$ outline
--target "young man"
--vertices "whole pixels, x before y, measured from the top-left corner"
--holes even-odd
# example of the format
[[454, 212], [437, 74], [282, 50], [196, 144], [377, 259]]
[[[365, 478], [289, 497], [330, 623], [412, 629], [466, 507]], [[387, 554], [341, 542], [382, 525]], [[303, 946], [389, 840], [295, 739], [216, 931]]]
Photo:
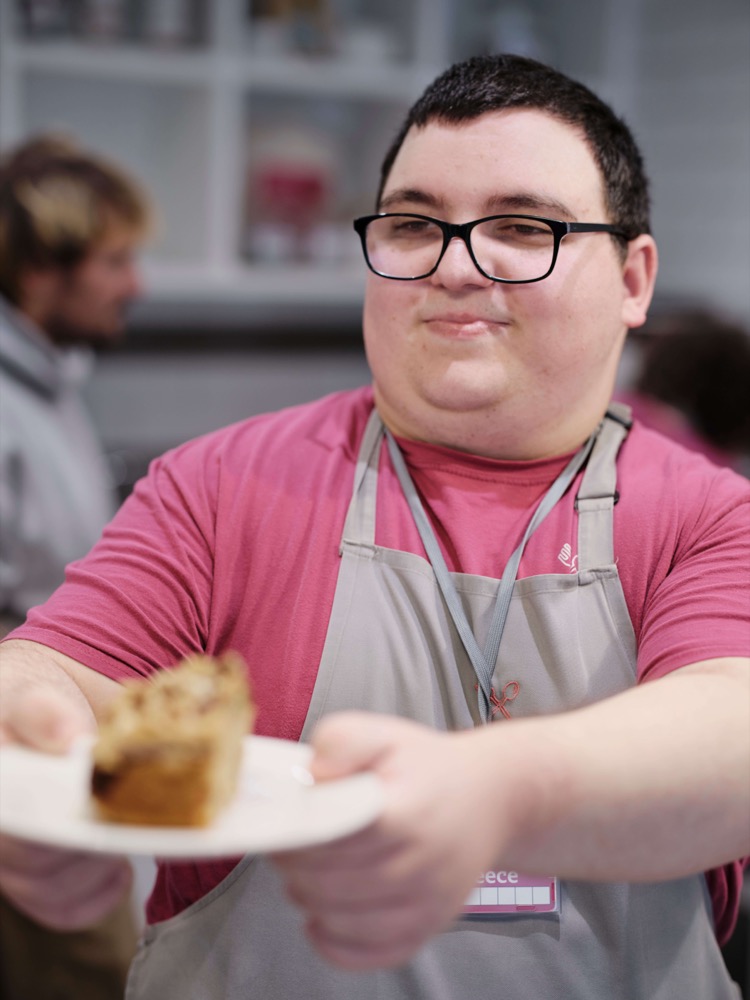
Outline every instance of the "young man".
[[135, 254], [149, 226], [150, 210], [141, 189], [118, 168], [76, 147], [70, 140], [45, 135], [27, 142], [0, 160], [0, 408], [0, 478], [4, 498], [0, 514], [0, 610], [6, 626], [21, 621], [31, 606], [41, 603], [63, 581], [65, 565], [88, 551], [115, 510], [111, 477], [80, 394], [90, 367], [90, 347], [114, 345], [123, 337], [127, 308], [140, 290]]
[[[193, 650], [236, 649], [247, 658], [259, 707], [258, 733], [297, 739], [316, 734], [320, 777], [372, 767], [383, 779], [383, 818], [345, 842], [278, 858], [162, 867], [148, 911], [150, 926], [128, 985], [137, 999], [256, 995], [275, 1000], [385, 997], [396, 1000], [548, 996], [620, 1000], [735, 999], [716, 941], [734, 925], [743, 855], [748, 853], [748, 682], [746, 482], [607, 410], [625, 334], [645, 320], [657, 269], [642, 162], [629, 132], [605, 105], [578, 84], [532, 60], [499, 56], [471, 60], [446, 72], [416, 104], [385, 162], [377, 215], [357, 221], [369, 267], [363, 329], [374, 387], [250, 421], [185, 445], [156, 463], [90, 555], [6, 646], [3, 726], [7, 737], [57, 751], [96, 717], [126, 676], [148, 676]], [[71, 875], [87, 858], [59, 859], [53, 899], [34, 874], [51, 853], [22, 848], [1, 876], [42, 913], [110, 906], [121, 868], [98, 861], [96, 888], [71, 896]], [[318, 722], [330, 713], [357, 708], [407, 717], [345, 716]]]
[[[0, 160], [0, 636], [22, 621], [31, 606], [42, 603], [63, 582], [65, 565], [87, 553], [117, 508], [108, 466], [80, 394], [90, 367], [90, 347], [115, 343], [123, 334], [126, 307], [140, 289], [134, 254], [149, 225], [150, 209], [138, 185], [118, 169], [61, 138], [43, 135], [24, 144]], [[55, 933], [35, 922], [31, 913], [0, 898], [0, 994], [3, 998], [75, 996], [79, 1000], [110, 997], [120, 991], [136, 942], [127, 899], [102, 924], [73, 933]]]

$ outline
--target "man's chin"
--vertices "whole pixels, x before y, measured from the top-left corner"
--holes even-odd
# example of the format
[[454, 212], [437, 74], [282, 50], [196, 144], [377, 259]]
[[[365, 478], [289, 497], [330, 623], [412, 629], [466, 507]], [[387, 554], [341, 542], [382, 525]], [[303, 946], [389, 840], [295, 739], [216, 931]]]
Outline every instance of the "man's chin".
[[93, 337], [85, 342], [92, 348], [101, 352], [115, 349], [121, 346], [125, 338], [126, 328], [122, 327], [116, 330], [107, 332], [100, 332], [97, 337]]
[[79, 347], [87, 347], [99, 351], [104, 351], [118, 347], [125, 338], [125, 325], [110, 329], [97, 328], [85, 330], [63, 324], [55, 324], [47, 329], [48, 334], [55, 345], [62, 348]]

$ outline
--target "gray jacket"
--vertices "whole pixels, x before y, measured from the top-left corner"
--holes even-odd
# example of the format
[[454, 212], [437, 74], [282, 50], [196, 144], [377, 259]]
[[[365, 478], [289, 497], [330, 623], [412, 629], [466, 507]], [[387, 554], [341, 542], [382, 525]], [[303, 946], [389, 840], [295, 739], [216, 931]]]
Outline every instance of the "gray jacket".
[[81, 397], [82, 386], [92, 368], [86, 352], [59, 350], [25, 317], [0, 298], [0, 617], [0, 633], [22, 619], [30, 607], [44, 601], [63, 580], [65, 566], [88, 551], [115, 510], [115, 499], [108, 465]]

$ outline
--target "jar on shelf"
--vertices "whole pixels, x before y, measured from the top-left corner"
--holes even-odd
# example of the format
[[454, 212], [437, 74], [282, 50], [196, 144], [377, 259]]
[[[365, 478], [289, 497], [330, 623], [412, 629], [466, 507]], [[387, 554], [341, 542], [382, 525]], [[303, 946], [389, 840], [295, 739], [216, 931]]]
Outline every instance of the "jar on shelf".
[[308, 260], [315, 257], [315, 233], [324, 233], [321, 228], [335, 199], [337, 187], [337, 155], [330, 136], [311, 128], [287, 125], [257, 133], [252, 138], [250, 164], [247, 177], [245, 251], [255, 260], [269, 262]]
[[100, 42], [109, 42], [122, 41], [127, 35], [129, 10], [127, 0], [84, 0], [80, 10], [79, 33], [85, 40]]

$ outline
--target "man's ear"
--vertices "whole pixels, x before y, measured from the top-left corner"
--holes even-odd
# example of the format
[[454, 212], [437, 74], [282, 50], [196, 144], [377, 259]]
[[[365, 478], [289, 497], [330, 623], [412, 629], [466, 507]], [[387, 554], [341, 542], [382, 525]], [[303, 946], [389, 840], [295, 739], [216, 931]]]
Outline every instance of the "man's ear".
[[653, 294], [658, 267], [658, 254], [655, 242], [649, 234], [643, 234], [629, 242], [627, 257], [623, 266], [623, 321], [628, 328], [635, 328], [644, 324]]

